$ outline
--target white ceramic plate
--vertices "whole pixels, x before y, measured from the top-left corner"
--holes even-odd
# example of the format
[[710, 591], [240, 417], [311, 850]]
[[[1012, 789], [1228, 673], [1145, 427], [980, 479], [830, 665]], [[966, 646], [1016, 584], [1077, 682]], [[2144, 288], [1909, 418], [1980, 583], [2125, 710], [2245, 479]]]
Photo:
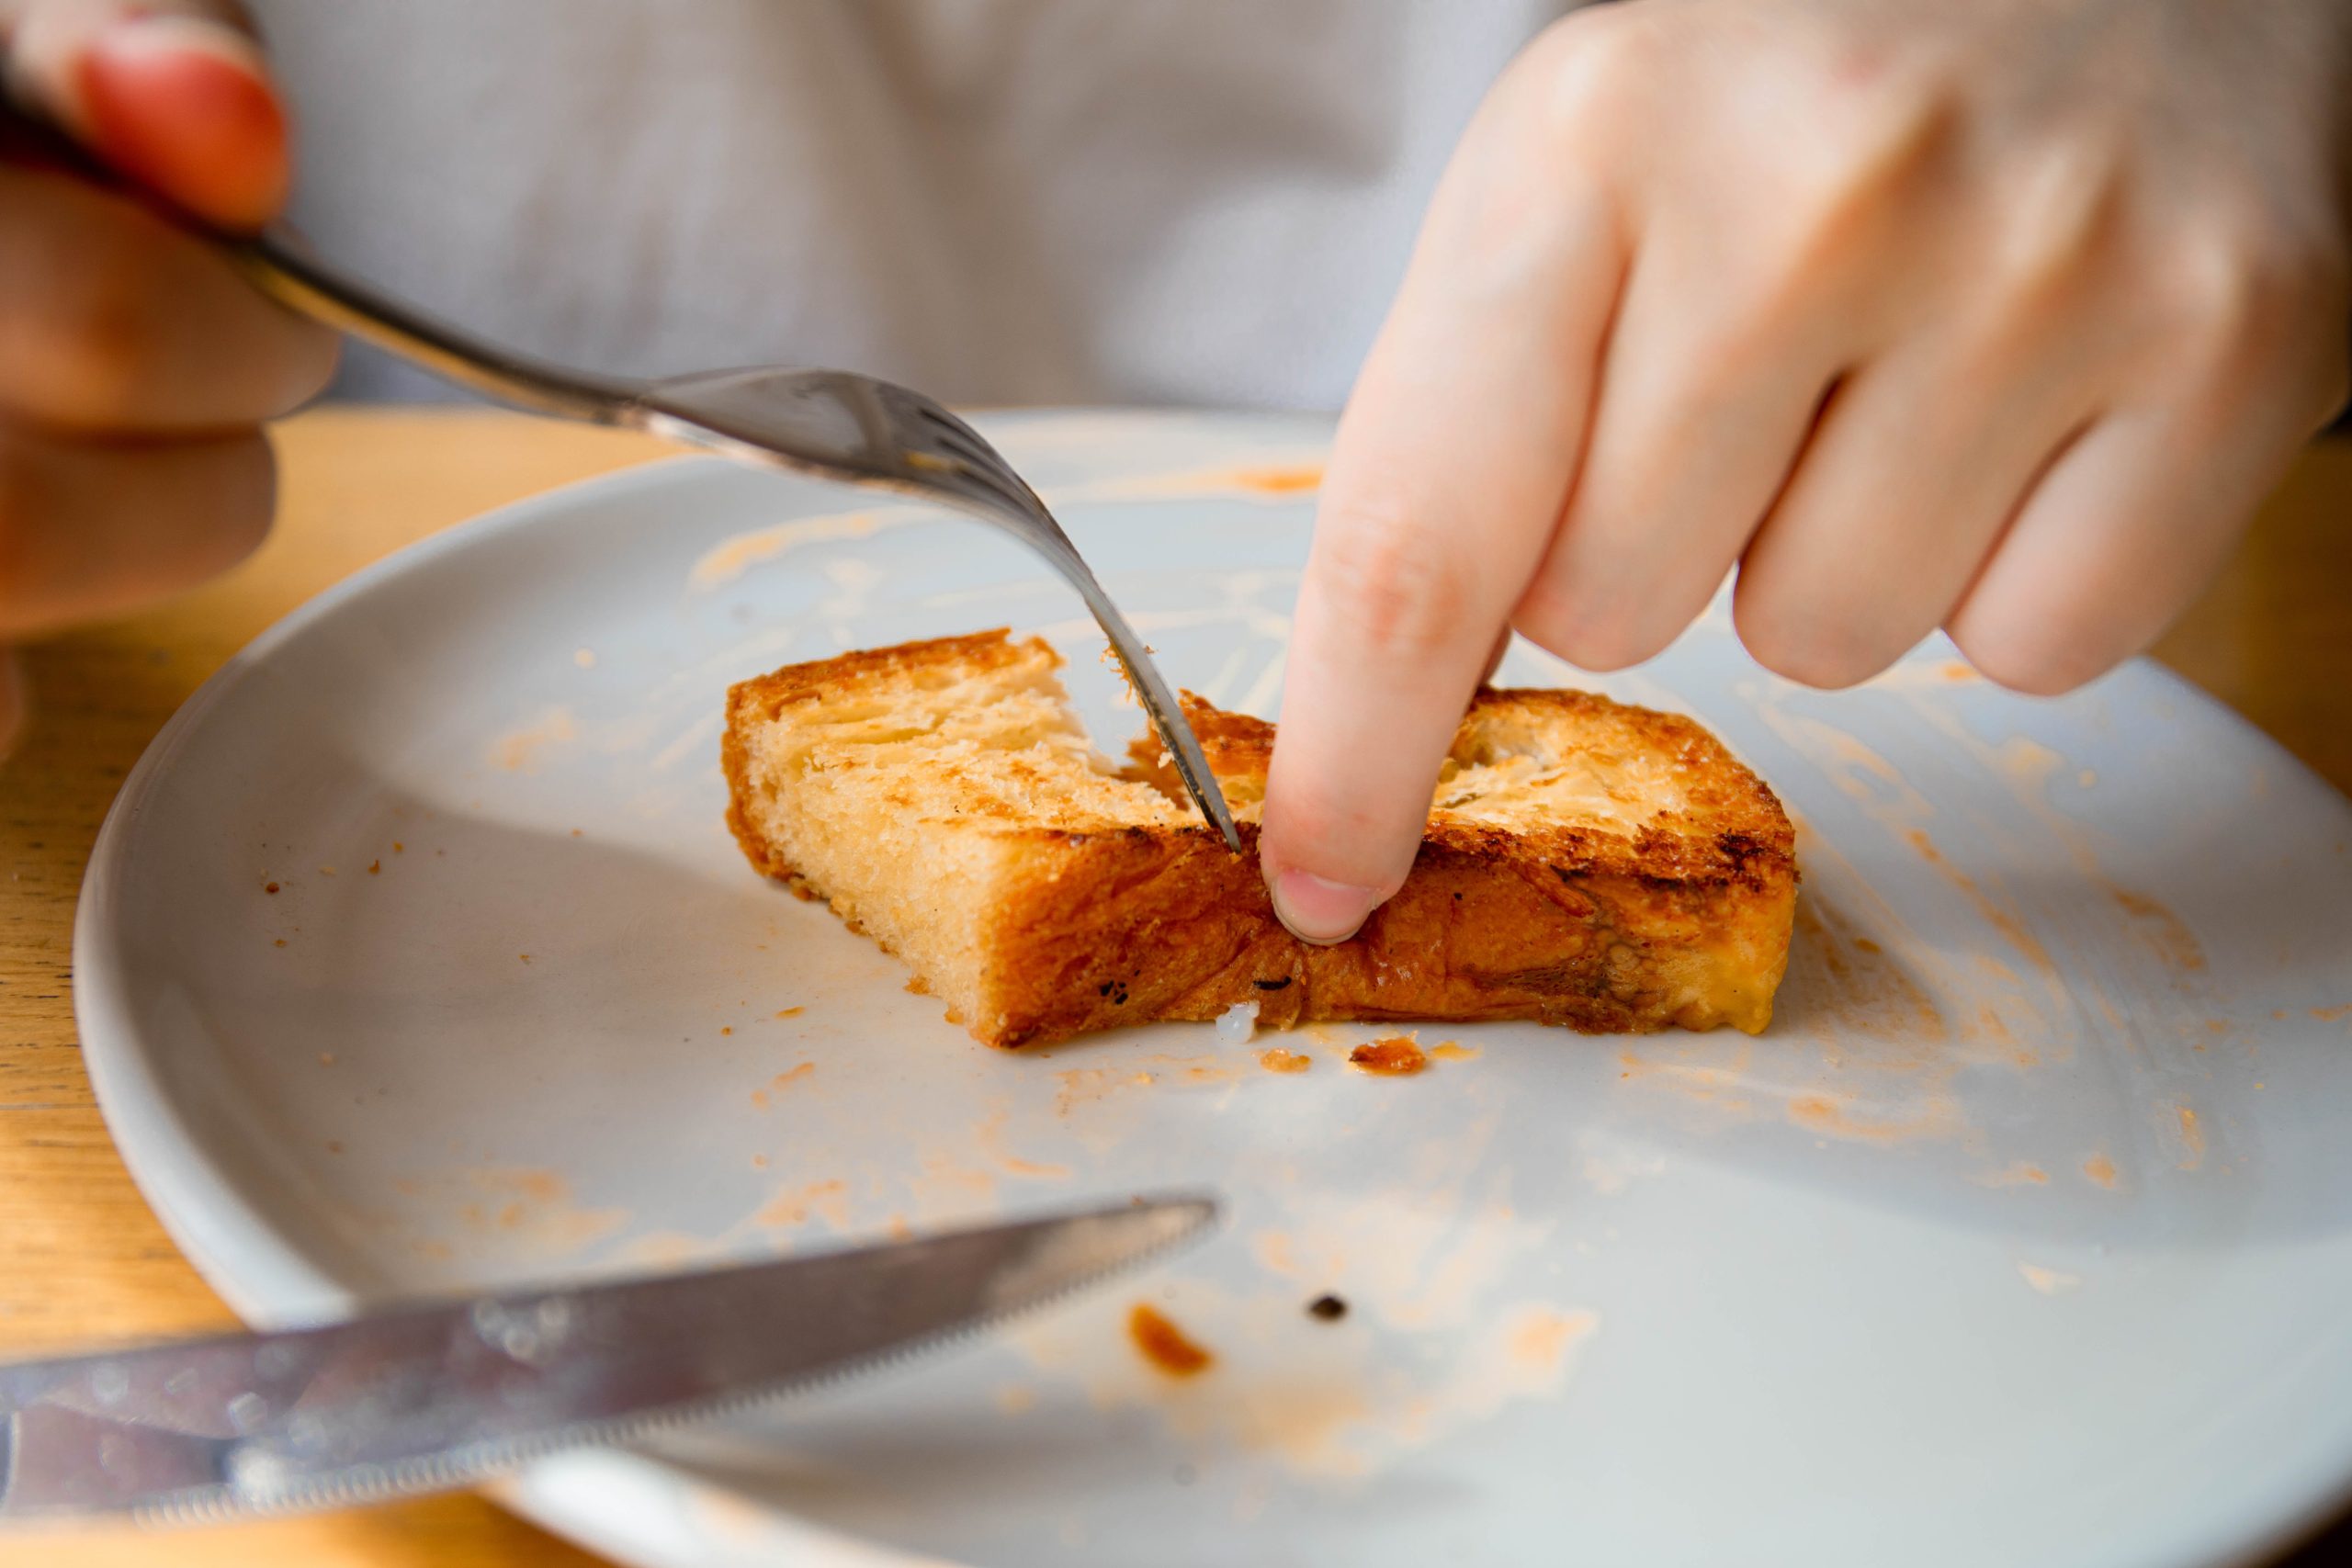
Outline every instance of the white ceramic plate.
[[[715, 741], [725, 684], [791, 660], [1008, 622], [1057, 638], [1098, 735], [1115, 749], [1136, 729], [1074, 600], [1011, 543], [918, 508], [695, 460], [581, 485], [482, 519], [366, 571], [254, 643], [177, 716], [127, 784], [91, 866], [77, 935], [78, 1002], [91, 1075], [132, 1172], [197, 1265], [254, 1321], [306, 1319], [373, 1299], [814, 1245], [1149, 1188], [1207, 1183], [1231, 1198], [1229, 1230], [1173, 1265], [976, 1348], [729, 1428], [541, 1464], [503, 1495], [555, 1529], [642, 1564], [944, 1559], [985, 1564], [1390, 1563], [2193, 1564], [2235, 1557], [2312, 1518], [2352, 1471], [2352, 810], [2272, 745], [2144, 664], [2059, 704], [2000, 694], [1931, 648], [1861, 692], [1807, 694], [1758, 671], [1715, 614], [1654, 665], [1600, 686], [1701, 716], [1759, 769], [1803, 822], [1806, 914], [1771, 1032], [1600, 1041], [1517, 1025], [1422, 1029], [1474, 1051], [1408, 1081], [1363, 1077], [1340, 1060], [1362, 1029], [1308, 1033], [1311, 1071], [1277, 1077], [1205, 1026], [1158, 1026], [1014, 1057], [977, 1047], [867, 942], [748, 872], [723, 829]], [[1261, 417], [1057, 415], [990, 421], [1181, 682], [1231, 705], [1272, 712], [1325, 426]], [[1121, 1325], [1147, 1297], [1218, 1355], [1209, 1374], [1174, 1384], [1142, 1363]], [[1522, 648], [1506, 680], [1568, 678]], [[1352, 1306], [1338, 1324], [1304, 1311], [1327, 1290]]]

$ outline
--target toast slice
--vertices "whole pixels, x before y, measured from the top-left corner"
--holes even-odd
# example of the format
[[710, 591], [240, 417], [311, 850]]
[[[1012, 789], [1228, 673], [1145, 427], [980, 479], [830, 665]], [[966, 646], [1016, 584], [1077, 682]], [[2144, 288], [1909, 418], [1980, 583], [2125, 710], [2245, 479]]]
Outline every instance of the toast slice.
[[[1122, 769], [1094, 750], [1069, 705], [1051, 648], [997, 630], [793, 665], [731, 688], [723, 746], [731, 828], [752, 865], [832, 909], [900, 958], [979, 1042], [1010, 1048], [1150, 1020], [1213, 1020], [1239, 1003], [1257, 1002], [1261, 1023], [1363, 1020], [1533, 1020], [1593, 1032], [1765, 1026], [1785, 963], [1797, 883], [1792, 825], [1770, 790], [1694, 721], [1567, 690], [1480, 691], [1463, 721], [1433, 801], [1426, 838], [1407, 885], [1351, 942], [1323, 948], [1297, 942], [1276, 921], [1253, 854], [1234, 856], [1178, 791], [1155, 742], [1137, 743], [1136, 765]], [[1252, 847], [1274, 727], [1185, 694], [1186, 710]]]

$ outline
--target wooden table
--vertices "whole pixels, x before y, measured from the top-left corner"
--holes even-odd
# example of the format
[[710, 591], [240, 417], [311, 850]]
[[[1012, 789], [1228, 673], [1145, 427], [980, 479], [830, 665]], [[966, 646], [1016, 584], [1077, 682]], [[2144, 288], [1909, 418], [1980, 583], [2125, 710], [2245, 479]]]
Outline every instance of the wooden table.
[[[226, 658], [288, 609], [384, 553], [479, 512], [565, 481], [645, 461], [667, 450], [650, 439], [484, 412], [328, 409], [300, 415], [277, 432], [284, 473], [279, 530], [260, 555], [228, 579], [158, 613], [32, 649], [28, 660], [37, 711], [32, 731], [0, 779], [0, 1357], [61, 1350], [96, 1338], [221, 1328], [233, 1321], [171, 1244], [124, 1172], [81, 1070], [69, 997], [71, 923], [79, 877], [106, 808], [128, 770], [167, 716]], [[2158, 651], [2164, 660], [2245, 714], [2340, 788], [2352, 789], [2352, 445], [2313, 448], [2270, 502], [2235, 563]], [[594, 1560], [469, 1495], [156, 1538], [113, 1532], [0, 1547], [0, 1565], [36, 1562], [73, 1568], [150, 1563], [463, 1568], [589, 1563]]]

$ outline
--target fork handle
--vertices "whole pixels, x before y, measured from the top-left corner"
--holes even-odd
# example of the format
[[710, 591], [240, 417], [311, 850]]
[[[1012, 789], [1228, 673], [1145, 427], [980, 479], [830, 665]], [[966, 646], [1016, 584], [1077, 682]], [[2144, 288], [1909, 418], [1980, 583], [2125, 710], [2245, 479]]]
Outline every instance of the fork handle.
[[532, 412], [609, 424], [623, 423], [644, 389], [638, 381], [592, 376], [525, 356], [484, 341], [324, 262], [283, 224], [244, 233], [220, 227], [96, 157], [53, 121], [0, 92], [0, 157], [68, 174], [139, 204], [176, 229], [213, 247], [258, 289], [280, 304], [495, 400]]

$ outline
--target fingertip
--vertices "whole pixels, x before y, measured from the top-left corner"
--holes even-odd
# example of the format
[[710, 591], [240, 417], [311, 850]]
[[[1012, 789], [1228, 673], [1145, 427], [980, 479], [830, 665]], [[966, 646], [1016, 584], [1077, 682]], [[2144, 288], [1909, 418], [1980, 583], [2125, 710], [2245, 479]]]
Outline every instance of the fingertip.
[[1379, 891], [1330, 879], [1295, 868], [1272, 870], [1267, 882], [1277, 919], [1292, 935], [1315, 946], [1335, 945], [1354, 937], [1382, 899]]
[[87, 45], [74, 73], [78, 126], [95, 151], [118, 168], [207, 220], [235, 229], [258, 228], [282, 207], [289, 181], [287, 116], [254, 40], [225, 24], [189, 16], [131, 16], [103, 29]]

